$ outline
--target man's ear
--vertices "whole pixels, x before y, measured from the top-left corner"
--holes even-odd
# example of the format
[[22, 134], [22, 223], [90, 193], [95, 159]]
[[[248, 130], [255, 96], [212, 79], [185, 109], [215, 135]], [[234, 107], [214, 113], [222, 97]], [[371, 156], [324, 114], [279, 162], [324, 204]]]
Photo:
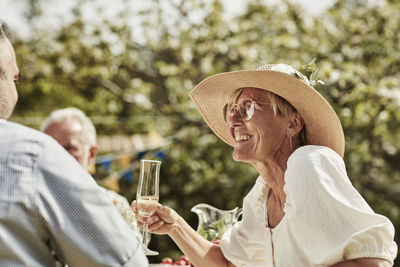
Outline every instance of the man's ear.
[[296, 112], [290, 115], [288, 127], [287, 132], [288, 136], [292, 137], [298, 134], [302, 129], [304, 125], [304, 122], [302, 118], [299, 113]]
[[95, 159], [97, 152], [97, 146], [91, 146], [89, 152], [89, 158], [88, 162], [89, 164], [93, 164], [95, 163]]

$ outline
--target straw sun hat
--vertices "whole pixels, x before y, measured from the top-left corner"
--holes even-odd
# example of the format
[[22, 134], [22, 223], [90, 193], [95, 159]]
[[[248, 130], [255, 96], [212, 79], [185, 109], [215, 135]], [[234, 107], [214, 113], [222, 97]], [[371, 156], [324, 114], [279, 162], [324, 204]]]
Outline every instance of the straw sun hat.
[[310, 84], [307, 78], [302, 74], [291, 66], [284, 64], [272, 64], [263, 66], [255, 70], [245, 70], [222, 73], [214, 75], [202, 81], [190, 92], [190, 96], [195, 103], [205, 121], [217, 136], [230, 145], [234, 146], [234, 140], [224, 119], [223, 114], [223, 107], [227, 103], [230, 96], [239, 88], [252, 87], [267, 90], [280, 96], [292, 104], [302, 117], [305, 123], [307, 144], [312, 145], [317, 145], [326, 146], [334, 150], [343, 158], [344, 153], [345, 143], [343, 131], [339, 118], [331, 106]]

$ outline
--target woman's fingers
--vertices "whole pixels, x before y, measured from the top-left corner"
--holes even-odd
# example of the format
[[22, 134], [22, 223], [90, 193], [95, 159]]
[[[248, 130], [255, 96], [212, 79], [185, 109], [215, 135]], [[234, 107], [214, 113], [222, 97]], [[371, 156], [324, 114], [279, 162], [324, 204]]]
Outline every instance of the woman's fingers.
[[164, 221], [169, 224], [171, 224], [175, 222], [176, 220], [176, 215], [175, 211], [167, 207], [160, 204], [157, 206], [156, 213], [163, 221]]
[[164, 225], [164, 221], [160, 220], [158, 220], [158, 221], [148, 226], [149, 233], [150, 232], [156, 232], [158, 231], [155, 231]]
[[150, 232], [160, 234], [166, 234], [171, 230], [172, 224], [176, 222], [178, 216], [177, 216], [176, 212], [168, 207], [158, 204], [156, 208], [156, 212], [150, 217], [144, 217], [139, 215], [137, 208], [137, 202], [136, 200], [131, 203], [131, 207], [135, 213], [136, 218], [138, 227], [143, 227], [143, 223], [147, 223], [149, 233]]
[[148, 217], [147, 216], [146, 221], [148, 225], [149, 226], [150, 226], [155, 223], [161, 220], [160, 219], [158, 216], [150, 216], [152, 217]]
[[136, 200], [135, 200], [131, 202], [131, 207], [136, 214], [137, 212], [137, 204]]

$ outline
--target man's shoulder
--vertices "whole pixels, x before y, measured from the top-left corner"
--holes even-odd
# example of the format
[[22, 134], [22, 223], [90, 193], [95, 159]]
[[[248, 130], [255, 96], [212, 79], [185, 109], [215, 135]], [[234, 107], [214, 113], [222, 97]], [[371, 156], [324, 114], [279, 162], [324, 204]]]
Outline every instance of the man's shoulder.
[[0, 123], [0, 146], [3, 152], [3, 156], [10, 157], [14, 153], [19, 153], [28, 152], [31, 154], [36, 154], [41, 152], [44, 148], [51, 140], [47, 135], [36, 130], [20, 124], [12, 122], [1, 120]]
[[39, 137], [43, 135], [42, 133], [32, 128], [30, 128], [21, 124], [13, 122], [2, 120], [0, 120], [0, 134], [3, 136], [12, 136], [15, 138], [35, 138]]

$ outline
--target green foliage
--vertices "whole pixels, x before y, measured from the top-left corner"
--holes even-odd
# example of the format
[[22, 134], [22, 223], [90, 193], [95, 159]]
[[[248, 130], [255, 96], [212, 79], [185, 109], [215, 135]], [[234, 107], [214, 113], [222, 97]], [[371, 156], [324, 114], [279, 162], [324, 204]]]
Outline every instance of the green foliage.
[[[32, 25], [33, 38], [14, 42], [23, 77], [19, 89], [20, 99], [13, 117], [47, 116], [54, 108], [73, 106], [80, 108], [96, 120], [96, 128], [100, 134], [124, 134], [143, 133], [153, 129], [168, 137], [175, 136], [176, 143], [164, 149], [168, 156], [161, 171], [160, 201], [174, 208], [196, 229], [197, 218], [189, 209], [199, 202], [205, 202], [224, 210], [240, 206], [242, 199], [254, 183], [257, 173], [250, 166], [232, 161], [231, 148], [216, 137], [202, 120], [188, 96], [188, 92], [201, 80], [215, 73], [243, 69], [254, 69], [266, 63], [288, 63], [297, 68], [316, 57], [319, 77], [326, 85], [315, 85], [337, 112], [343, 125], [346, 138], [346, 150], [345, 159], [349, 177], [374, 210], [390, 218], [400, 233], [400, 114], [398, 110], [400, 99], [400, 39], [400, 5], [395, 1], [382, 1], [380, 6], [368, 6], [362, 1], [342, 0], [321, 15], [313, 17], [297, 6], [287, 3], [269, 7], [258, 1], [251, 1], [242, 15], [226, 20], [223, 15], [224, 6], [218, 1], [164, 1], [149, 0], [147, 9], [140, 10], [126, 9], [113, 21], [103, 18], [103, 10], [99, 9], [100, 23], [96, 24], [85, 21], [77, 5], [70, 23], [66, 23], [57, 31], [47, 32], [36, 23]], [[166, 236], [152, 236], [150, 247], [163, 252], [153, 261], [160, 261], [163, 257], [180, 255], [177, 248]], [[36, 1], [31, 1], [30, 18], [41, 15]], [[128, 199], [134, 199], [134, 188], [124, 188]], [[134, 34], [139, 28], [143, 34], [139, 38]], [[309, 66], [312, 74], [316, 69], [311, 62]], [[138, 23], [130, 27], [131, 17]], [[397, 233], [396, 240], [399, 245], [400, 238]]]
[[224, 218], [219, 219], [213, 222], [199, 227], [198, 231], [197, 232], [206, 239], [210, 241], [212, 241], [216, 239], [221, 239], [227, 228], [224, 222]]

